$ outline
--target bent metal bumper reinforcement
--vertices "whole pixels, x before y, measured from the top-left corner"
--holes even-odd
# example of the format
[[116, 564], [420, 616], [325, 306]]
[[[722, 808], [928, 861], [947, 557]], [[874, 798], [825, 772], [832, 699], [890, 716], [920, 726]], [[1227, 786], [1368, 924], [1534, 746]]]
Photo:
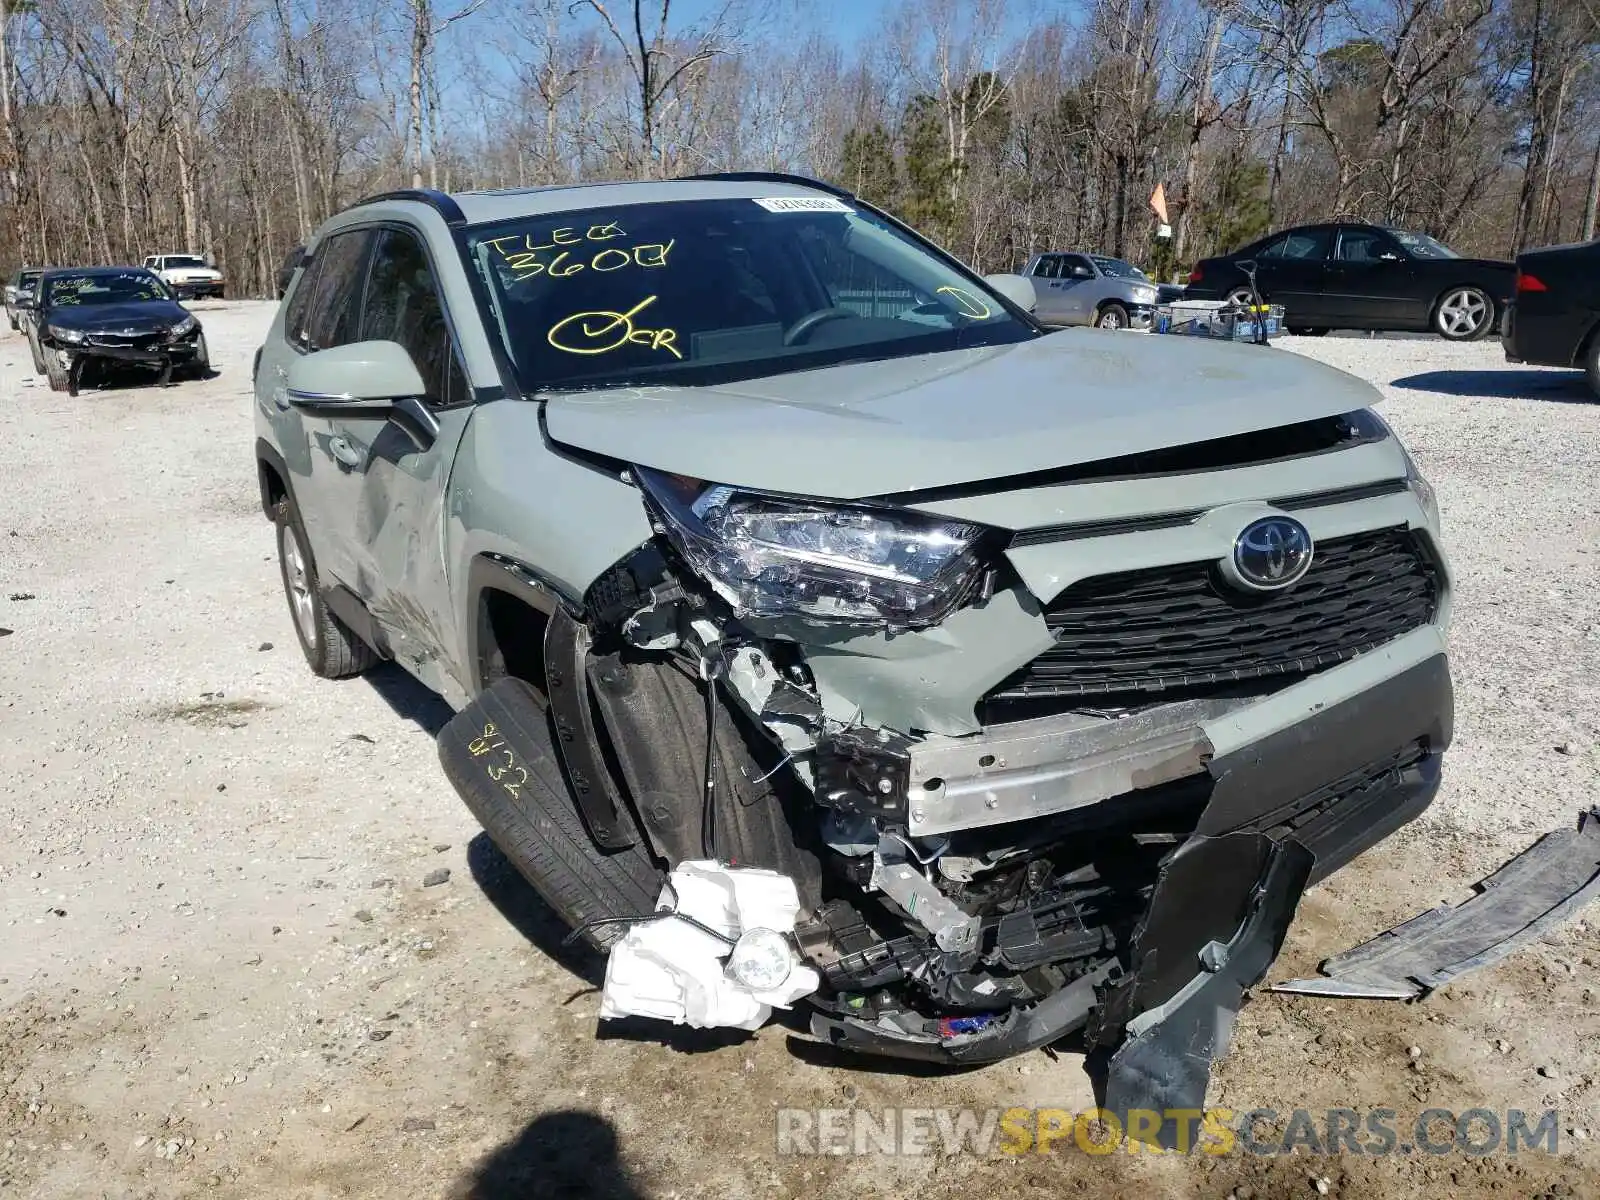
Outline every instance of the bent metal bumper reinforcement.
[[1201, 724], [1254, 701], [1249, 697], [1179, 702], [1118, 719], [1067, 714], [995, 726], [982, 735], [958, 739], [935, 738], [911, 744], [907, 823], [911, 833], [921, 836], [1029, 819], [1091, 805], [1113, 796], [1204, 773], [1212, 750]]

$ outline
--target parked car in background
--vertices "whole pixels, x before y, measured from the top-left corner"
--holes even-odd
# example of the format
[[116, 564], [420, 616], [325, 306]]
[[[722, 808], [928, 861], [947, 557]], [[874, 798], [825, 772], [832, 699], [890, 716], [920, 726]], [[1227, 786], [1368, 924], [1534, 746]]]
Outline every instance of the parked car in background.
[[286, 293], [295, 271], [302, 265], [305, 257], [305, 249], [303, 245], [297, 245], [291, 249], [278, 269], [276, 276], [276, 297], [281, 300]]
[[42, 272], [42, 268], [22, 268], [13, 274], [4, 287], [4, 304], [8, 326], [14, 331], [21, 329], [21, 320], [32, 300], [34, 289]]
[[222, 273], [207, 263], [202, 257], [192, 254], [162, 254], [145, 257], [143, 266], [156, 274], [172, 289], [178, 298], [201, 298], [206, 297], [223, 298], [225, 294], [225, 281]]
[[1186, 299], [1250, 301], [1249, 278], [1240, 263], [1255, 260], [1259, 290], [1267, 302], [1284, 305], [1286, 325], [1291, 333], [1320, 334], [1334, 328], [1386, 331], [1433, 331], [1452, 341], [1471, 341], [1490, 333], [1511, 297], [1515, 268], [1509, 261], [1464, 258], [1429, 236], [1392, 228], [1358, 223], [1329, 223], [1299, 227], [1274, 233], [1230, 254], [1201, 260], [1190, 274]]
[[1032, 279], [1037, 295], [1036, 317], [1046, 325], [1090, 325], [1113, 330], [1149, 328], [1159, 288], [1143, 271], [1121, 259], [1079, 252], [1050, 252], [1033, 256], [1022, 273]]
[[86, 373], [102, 377], [121, 365], [162, 370], [164, 378], [175, 370], [197, 378], [209, 374], [208, 350], [200, 322], [180, 304], [166, 284], [151, 271], [138, 267], [100, 267], [50, 270], [41, 274], [28, 331], [35, 372], [47, 376], [52, 390], [75, 394]]
[[1590, 387], [1600, 397], [1600, 239], [1587, 243], [1543, 248], [1524, 252], [1516, 257], [1516, 294], [1506, 313], [1501, 338], [1506, 358], [1513, 362], [1585, 369]]

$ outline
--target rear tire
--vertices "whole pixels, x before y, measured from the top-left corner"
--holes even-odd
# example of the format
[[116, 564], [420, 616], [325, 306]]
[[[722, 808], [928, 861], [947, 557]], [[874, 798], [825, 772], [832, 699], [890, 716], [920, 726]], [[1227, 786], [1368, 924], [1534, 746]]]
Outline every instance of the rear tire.
[[1292, 326], [1287, 328], [1290, 334], [1295, 336], [1316, 337], [1326, 336], [1330, 331], [1328, 327], [1310, 327]]
[[1118, 302], [1108, 302], [1101, 307], [1096, 316], [1095, 324], [1098, 328], [1116, 331], [1128, 330], [1130, 324], [1129, 316], [1126, 309]]
[[[441, 729], [436, 743], [446, 776], [506, 858], [573, 930], [601, 918], [642, 916], [653, 912], [665, 877], [649, 852], [646, 839], [634, 828], [634, 845], [619, 851], [601, 851], [591, 839], [577, 809], [555, 752], [549, 718], [533, 688], [519, 678], [503, 677]], [[592, 929], [582, 936], [589, 945], [603, 951], [629, 928], [621, 922]], [[470, 746], [492, 726], [494, 738], [508, 747], [516, 765], [509, 767], [500, 749], [475, 757]], [[489, 769], [508, 771], [496, 780]]]
[[1248, 307], [1253, 305], [1255, 301], [1254, 295], [1248, 286], [1240, 286], [1231, 290], [1226, 297], [1226, 302], [1239, 307]]
[[1591, 335], [1585, 362], [1586, 377], [1590, 388], [1598, 399], [1600, 399], [1600, 329], [1596, 329]]
[[313, 673], [324, 678], [343, 678], [361, 673], [380, 661], [380, 656], [339, 620], [326, 605], [301, 521], [291, 502], [286, 498], [278, 502], [275, 515], [281, 575], [293, 625], [305, 657]]

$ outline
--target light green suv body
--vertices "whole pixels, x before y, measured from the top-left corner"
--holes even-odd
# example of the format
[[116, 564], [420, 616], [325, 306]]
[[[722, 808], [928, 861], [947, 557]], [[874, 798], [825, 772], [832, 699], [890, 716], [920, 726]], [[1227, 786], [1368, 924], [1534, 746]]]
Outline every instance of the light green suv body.
[[[256, 374], [257, 455], [264, 508], [277, 518], [295, 624], [314, 668], [341, 675], [390, 657], [461, 712], [440, 739], [447, 771], [503, 849], [574, 925], [648, 912], [665, 871], [690, 858], [773, 868], [794, 879], [802, 910], [792, 940], [821, 977], [814, 1031], [844, 1047], [951, 1062], [1001, 1057], [1090, 1022], [1108, 1045], [1183, 990], [1199, 947], [1249, 933], [1251, 912], [1281, 933], [1301, 888], [1413, 817], [1433, 798], [1452, 721], [1444, 638], [1451, 586], [1432, 497], [1361, 380], [1271, 347], [1044, 329], [1031, 319], [1025, 279], [981, 278], [852, 196], [794, 177], [748, 175], [481, 194], [398, 193], [353, 206], [318, 230], [259, 355]], [[1157, 930], [1166, 909], [1209, 912], [1183, 929]]]

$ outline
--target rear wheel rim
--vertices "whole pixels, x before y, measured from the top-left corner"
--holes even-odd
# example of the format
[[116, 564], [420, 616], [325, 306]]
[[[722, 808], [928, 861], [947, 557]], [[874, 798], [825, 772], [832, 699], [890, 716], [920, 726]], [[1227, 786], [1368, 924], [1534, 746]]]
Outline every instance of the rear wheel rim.
[[1474, 289], [1463, 288], [1450, 293], [1441, 301], [1438, 313], [1439, 328], [1446, 336], [1462, 338], [1470, 336], [1480, 331], [1489, 318], [1489, 304], [1486, 297]]
[[315, 616], [309, 569], [297, 535], [291, 526], [286, 523], [280, 528], [280, 551], [284, 566], [285, 586], [293, 619], [298, 632], [308, 647], [315, 644]]
[[1233, 291], [1228, 297], [1228, 302], [1237, 305], [1252, 305], [1254, 300], [1253, 293], [1247, 289], [1239, 288]]

